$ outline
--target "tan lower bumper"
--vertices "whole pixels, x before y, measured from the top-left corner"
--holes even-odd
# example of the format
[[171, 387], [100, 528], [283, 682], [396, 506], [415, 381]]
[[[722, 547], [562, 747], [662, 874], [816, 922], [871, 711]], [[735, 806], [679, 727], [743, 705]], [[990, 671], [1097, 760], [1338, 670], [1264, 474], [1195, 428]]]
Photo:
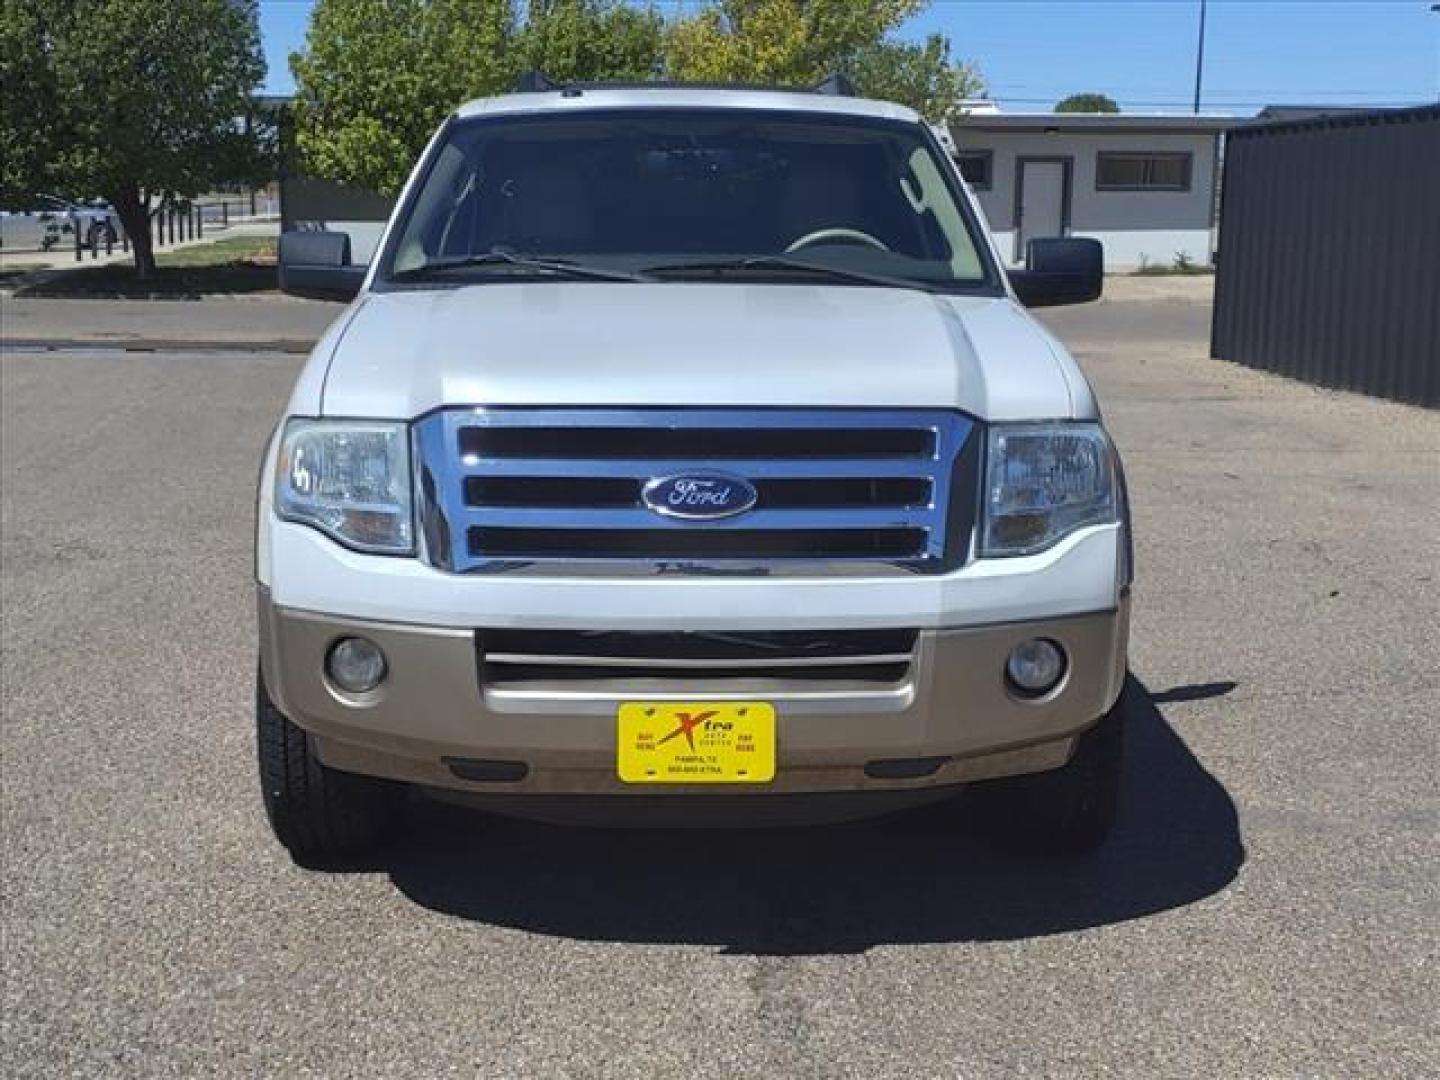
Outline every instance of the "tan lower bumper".
[[[453, 790], [497, 793], [612, 794], [656, 791], [622, 784], [615, 775], [615, 711], [621, 699], [655, 697], [651, 689], [628, 694], [541, 693], [516, 694], [483, 685], [475, 632], [360, 621], [278, 608], [262, 589], [259, 608], [262, 669], [270, 696], [284, 713], [314, 736], [321, 759], [335, 768]], [[1065, 764], [1077, 735], [1113, 705], [1124, 681], [1128, 632], [1128, 601], [1114, 611], [1001, 625], [922, 632], [906, 679], [872, 692], [789, 692], [783, 686], [723, 695], [694, 690], [694, 696], [765, 698], [776, 705], [780, 723], [777, 777], [771, 785], [667, 786], [665, 793], [733, 794], [911, 789], [1040, 771]], [[1020, 700], [1008, 691], [1003, 674], [1005, 659], [1014, 645], [1040, 635], [1063, 645], [1071, 662], [1060, 689], [1040, 701]], [[337, 637], [360, 633], [380, 645], [389, 659], [389, 674], [379, 689], [359, 699], [338, 692], [322, 674], [326, 653]], [[446, 762], [456, 758], [525, 763], [525, 779], [502, 782], [461, 780]], [[905, 779], [874, 778], [865, 768], [878, 761], [942, 759], [927, 775]]]

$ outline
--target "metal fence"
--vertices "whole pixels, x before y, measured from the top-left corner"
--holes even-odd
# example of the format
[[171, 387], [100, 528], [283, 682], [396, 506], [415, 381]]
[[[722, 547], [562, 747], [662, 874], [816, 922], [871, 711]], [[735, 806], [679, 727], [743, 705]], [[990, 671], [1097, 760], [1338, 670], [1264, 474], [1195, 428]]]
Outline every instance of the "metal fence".
[[1229, 132], [1224, 170], [1211, 356], [1317, 383], [1433, 407], [1440, 406], [1440, 105], [1246, 127]]
[[[261, 201], [252, 193], [248, 198], [242, 195], [231, 198], [219, 197], [209, 201], [163, 202], [151, 212], [148, 226], [153, 247], [157, 252], [174, 244], [203, 240], [208, 232], [224, 231], [234, 223], [271, 217], [274, 212], [273, 199]], [[117, 248], [123, 252], [130, 252], [131, 238], [112, 213], [107, 226], [89, 230], [78, 227], [71, 228], [75, 262], [82, 262], [87, 255], [93, 260], [113, 254]]]

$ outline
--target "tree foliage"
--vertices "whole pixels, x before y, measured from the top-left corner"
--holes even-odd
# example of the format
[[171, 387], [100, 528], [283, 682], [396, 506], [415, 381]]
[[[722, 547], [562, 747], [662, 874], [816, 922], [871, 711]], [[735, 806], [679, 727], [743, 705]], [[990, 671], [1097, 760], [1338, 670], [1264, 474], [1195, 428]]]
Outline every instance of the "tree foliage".
[[317, 0], [304, 50], [290, 58], [297, 86], [297, 143], [304, 169], [317, 175], [389, 194], [398, 191], [428, 138], [453, 107], [471, 98], [507, 92], [522, 71], [533, 68], [561, 82], [652, 78], [663, 56], [663, 21], [658, 13], [613, 0], [530, 0], [522, 7], [513, 0]]
[[1089, 92], [1070, 95], [1058, 103], [1053, 110], [1057, 113], [1104, 113], [1115, 114], [1121, 111], [1117, 103], [1110, 97], [1101, 93]]
[[399, 190], [421, 149], [445, 115], [461, 101], [507, 90], [515, 74], [511, 51], [516, 13], [510, 0], [319, 0], [313, 11], [304, 51], [290, 57], [296, 84], [296, 140], [305, 168], [313, 174], [389, 194]]
[[53, 186], [52, 167], [59, 127], [53, 122], [58, 110], [57, 72], [48, 55], [46, 20], [38, 4], [6, 1], [0, 20], [0, 86], [4, 118], [0, 123], [0, 197], [6, 206], [22, 202], [40, 190]]
[[664, 20], [655, 9], [633, 7], [618, 0], [530, 0], [519, 36], [519, 54], [523, 59], [522, 69], [538, 71], [559, 82], [589, 82], [605, 80], [639, 81], [651, 78], [660, 72], [663, 53]]
[[672, 25], [669, 36], [667, 66], [672, 78], [709, 82], [735, 82], [800, 86], [811, 85], [839, 69], [858, 51], [879, 42], [888, 32], [925, 6], [925, 0], [718, 0]]
[[254, 0], [5, 0], [0, 22], [0, 71], [5, 99], [2, 133], [4, 196], [17, 199], [44, 190], [77, 197], [101, 195], [110, 201], [136, 243], [136, 264], [143, 277], [154, 268], [147, 230], [149, 210], [161, 198], [189, 198], [217, 184], [256, 179], [266, 168], [263, 143], [256, 133], [253, 96], [265, 73]]
[[899, 102], [911, 106], [932, 122], [941, 123], [951, 118], [963, 100], [978, 96], [984, 92], [985, 84], [974, 66], [952, 61], [950, 42], [943, 34], [932, 34], [923, 43], [915, 44], [887, 39], [859, 48], [846, 63], [845, 70], [852, 76], [859, 92], [868, 97]]
[[667, 38], [667, 68], [673, 77], [689, 80], [808, 86], [839, 70], [851, 75], [863, 95], [905, 103], [937, 123], [951, 116], [962, 99], [982, 92], [983, 83], [974, 67], [952, 62], [949, 39], [934, 33], [922, 43], [907, 43], [888, 35], [906, 19], [926, 6], [927, 0], [718, 0], [673, 25]]
[[949, 40], [938, 34], [917, 45], [886, 37], [929, 0], [713, 0], [668, 22], [652, 7], [616, 0], [389, 0], [317, 0], [304, 52], [290, 58], [297, 85], [297, 140], [303, 168], [316, 175], [386, 193], [397, 192], [431, 134], [449, 111], [466, 99], [509, 91], [521, 71], [536, 70], [559, 82], [647, 79], [658, 75], [677, 80], [807, 86], [838, 70], [851, 73], [863, 93], [911, 104], [933, 120], [945, 119], [961, 99], [983, 88], [974, 69], [951, 61]]

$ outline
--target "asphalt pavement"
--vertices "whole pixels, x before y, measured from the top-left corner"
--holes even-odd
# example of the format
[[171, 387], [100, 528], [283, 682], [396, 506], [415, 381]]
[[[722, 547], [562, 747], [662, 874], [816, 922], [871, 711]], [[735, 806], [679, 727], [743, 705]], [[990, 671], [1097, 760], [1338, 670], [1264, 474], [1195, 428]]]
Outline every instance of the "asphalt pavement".
[[[1143, 693], [1131, 721], [1123, 817], [1111, 843], [1090, 861], [1051, 864], [995, 854], [956, 812], [927, 811], [838, 828], [748, 833], [569, 831], [421, 804], [399, 846], [369, 861], [325, 873], [295, 867], [264, 828], [253, 761], [252, 494], [257, 457], [301, 361], [284, 353], [11, 349], [1, 357], [3, 694], [0, 742], [4, 923], [0, 1067], [8, 1076], [247, 1075], [564, 1077], [1433, 1076], [1440, 1073], [1437, 727], [1440, 711], [1440, 414], [1299, 385], [1204, 358], [1204, 304], [1155, 296], [1047, 314], [1093, 376], [1129, 469], [1139, 548], [1132, 666]], [[261, 327], [296, 311], [252, 300]]]

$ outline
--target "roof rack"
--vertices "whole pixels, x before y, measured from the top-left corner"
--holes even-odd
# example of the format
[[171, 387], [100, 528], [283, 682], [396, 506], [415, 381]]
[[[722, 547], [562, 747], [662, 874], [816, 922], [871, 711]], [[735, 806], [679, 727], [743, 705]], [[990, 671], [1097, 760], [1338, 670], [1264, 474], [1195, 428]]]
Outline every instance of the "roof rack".
[[562, 83], [553, 80], [540, 71], [532, 70], [522, 74], [516, 82], [515, 93], [565, 92], [575, 95], [590, 89], [684, 88], [697, 89], [772, 90], [794, 92], [809, 92], [822, 95], [856, 97], [856, 90], [849, 77], [841, 73], [832, 74], [817, 85], [807, 90], [790, 87], [718, 82], [692, 82], [661, 80], [629, 81], [623, 80], [591, 82]]

